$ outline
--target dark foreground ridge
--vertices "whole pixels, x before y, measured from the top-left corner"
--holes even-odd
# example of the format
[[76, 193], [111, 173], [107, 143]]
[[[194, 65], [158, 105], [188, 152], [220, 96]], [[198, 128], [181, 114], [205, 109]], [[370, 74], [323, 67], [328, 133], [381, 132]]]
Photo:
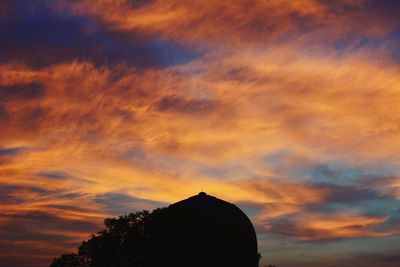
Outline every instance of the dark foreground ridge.
[[199, 194], [171, 205], [166, 208], [158, 209], [151, 212], [144, 211], [105, 220], [106, 229], [94, 235], [88, 241], [84, 241], [78, 250], [77, 254], [66, 254], [53, 260], [51, 267], [84, 266], [108, 267], [112, 266], [137, 267], [249, 267], [258, 267], [259, 255], [257, 251], [257, 241], [254, 228], [250, 220], [237, 206], [202, 192]]

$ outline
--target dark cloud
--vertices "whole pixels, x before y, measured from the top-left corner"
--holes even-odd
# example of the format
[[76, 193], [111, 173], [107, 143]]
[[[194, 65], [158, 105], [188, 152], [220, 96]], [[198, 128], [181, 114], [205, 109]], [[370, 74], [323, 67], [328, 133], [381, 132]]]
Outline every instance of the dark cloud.
[[107, 193], [109, 194], [98, 195], [95, 199], [96, 202], [103, 205], [108, 212], [112, 214], [117, 215], [125, 214], [133, 212], [144, 209], [151, 210], [162, 207], [166, 206], [166, 203], [145, 199], [138, 198], [130, 196], [125, 194], [117, 193]]
[[65, 173], [61, 172], [42, 172], [37, 174], [38, 175], [42, 177], [53, 179], [65, 179], [69, 177], [71, 177]]
[[322, 164], [313, 164], [310, 162], [305, 166], [302, 167], [304, 172], [310, 177], [312, 182], [319, 185], [332, 185], [332, 189], [336, 185], [338, 189], [345, 184], [349, 188], [354, 185], [364, 186], [359, 184], [360, 180], [367, 181], [365, 180], [371, 181], [371, 179], [380, 179], [384, 177], [377, 177], [383, 175], [379, 170], [381, 166], [377, 166], [363, 165], [355, 166], [348, 164], [345, 162], [337, 162], [333, 161]]
[[25, 63], [34, 68], [40, 68], [54, 64], [76, 60], [90, 61], [99, 66], [107, 66], [122, 63], [139, 67], [147, 67], [152, 66], [159, 67], [185, 63], [190, 61], [200, 56], [198, 52], [192, 51], [175, 43], [159, 39], [144, 33], [132, 31], [128, 32], [120, 32], [107, 28], [94, 18], [76, 16], [65, 10], [53, 10], [43, 1], [20, 1], [12, 1], [13, 8], [10, 14], [0, 19], [0, 36], [4, 36], [0, 45], [1, 52], [0, 62], [16, 61]]
[[9, 184], [11, 185], [2, 185], [0, 189], [0, 204], [19, 204], [30, 201], [30, 199], [25, 197], [27, 193], [31, 193], [37, 197], [49, 197], [54, 196], [61, 199], [77, 199], [84, 195], [77, 193], [66, 193], [60, 190], [50, 190], [39, 187], [31, 186], [15, 185]]
[[372, 261], [378, 263], [400, 263], [400, 254], [386, 254], [374, 253], [370, 253], [368, 254], [364, 254], [357, 256], [360, 258], [361, 258], [366, 261], [370, 262]]
[[[21, 238], [21, 241], [31, 237], [26, 236], [27, 234], [31, 234], [32, 240], [38, 239], [34, 236], [42, 234], [34, 233], [42, 230], [45, 232], [55, 230], [60, 233], [70, 231], [89, 233], [98, 228], [99, 225], [92, 222], [68, 219], [63, 218], [58, 216], [40, 211], [33, 211], [25, 213], [10, 214], [4, 213], [0, 215], [4, 219], [6, 219], [8, 223], [3, 224], [2, 233], [2, 239], [7, 236], [6, 240]], [[53, 234], [49, 235], [45, 234], [49, 238], [53, 238], [54, 235], [58, 236], [59, 234]], [[67, 240], [69, 238], [66, 234]]]
[[9, 120], [9, 114], [4, 106], [4, 104], [3, 106], [0, 102], [0, 122], [4, 122], [3, 123]]
[[[375, 248], [370, 252], [360, 253], [349, 253], [342, 255], [336, 253], [332, 256], [328, 257], [324, 256], [324, 250], [322, 249], [320, 254], [318, 253], [321, 246], [321, 244], [315, 244], [320, 247], [316, 249], [310, 249], [305, 252], [297, 254], [294, 259], [288, 260], [284, 257], [281, 258], [283, 259], [279, 259], [274, 263], [278, 266], [287, 266], [306, 267], [313, 266], [336, 267], [338, 266], [343, 267], [374, 267], [378, 266], [391, 267], [398, 267], [400, 262], [398, 255], [399, 255], [399, 251], [394, 250], [386, 251], [382, 251], [382, 248]], [[382, 252], [371, 252], [377, 250]], [[364, 242], [367, 240], [363, 240], [360, 242]]]
[[[391, 163], [351, 164], [340, 159], [334, 158], [328, 161], [322, 162], [316, 161], [302, 155], [294, 153], [290, 151], [280, 151], [266, 155], [263, 159], [266, 164], [271, 168], [290, 177], [301, 177], [310, 183], [312, 183], [318, 186], [332, 186], [332, 188], [344, 186], [353, 186], [360, 185], [360, 181], [376, 182], [383, 179], [391, 174], [391, 170], [395, 170], [391, 164]], [[385, 173], [381, 171], [385, 169]]]
[[32, 82], [34, 83], [22, 84], [15, 84], [6, 86], [2, 85], [0, 85], [0, 102], [4, 102], [12, 100], [28, 100], [37, 98], [41, 97], [45, 94], [45, 90], [43, 84], [36, 82]]
[[12, 117], [13, 118], [15, 122], [17, 122], [24, 131], [36, 132], [40, 130], [42, 123], [45, 123], [45, 118], [47, 117], [48, 113], [48, 109], [46, 109], [40, 106], [35, 106], [37, 107], [30, 107], [24, 108], [21, 112], [14, 114], [11, 113]]
[[145, 6], [155, 1], [153, 0], [133, 0], [129, 1], [130, 3], [130, 7], [134, 9], [136, 8], [140, 8]]
[[322, 190], [327, 189], [328, 193], [326, 201], [330, 203], [338, 203], [336, 202], [345, 203], [353, 203], [368, 200], [377, 200], [386, 198], [382, 194], [375, 190], [371, 188], [360, 186], [342, 186], [332, 185], [316, 184], [316, 186], [320, 187]]
[[[51, 214], [39, 211], [33, 211], [24, 213], [11, 213], [13, 214], [2, 213], [0, 216], [2, 223], [0, 230], [0, 245], [2, 248], [0, 252], [1, 266], [46, 266], [54, 256], [68, 248], [72, 249], [78, 245], [82, 236], [89, 236], [90, 232], [95, 232], [100, 229], [100, 224], [79, 220], [65, 219], [56, 215]], [[2, 265], [7, 261], [7, 265]]]
[[[327, 0], [319, 0], [328, 10], [329, 13], [336, 16], [341, 15], [358, 15], [358, 20], [366, 20], [367, 16], [377, 24], [381, 24], [381, 26], [387, 24], [392, 24], [394, 23], [398, 25], [400, 24], [399, 20], [397, 19], [400, 11], [400, 5], [399, 1], [395, 0], [365, 0], [358, 2], [359, 1]], [[355, 23], [353, 21], [349, 23]]]
[[[283, 219], [276, 220], [272, 222], [270, 222], [270, 226], [272, 226], [265, 232], [276, 234], [298, 238], [302, 238], [306, 237], [312, 240], [318, 239], [322, 235], [319, 231], [312, 229], [304, 227], [299, 226], [291, 222], [289, 218], [281, 218]], [[258, 229], [261, 227], [257, 227]]]
[[385, 253], [373, 253], [375, 252], [356, 254], [352, 260], [354, 266], [382, 266], [395, 267], [399, 266], [400, 262], [400, 250], [398, 251], [392, 251]]
[[[11, 243], [7, 241], [0, 241], [0, 246], [2, 247], [2, 251], [0, 252], [1, 260], [1, 264], [0, 266], [5, 267], [29, 267], [48, 266], [50, 261], [55, 257], [49, 254], [51, 253], [50, 251], [46, 258], [43, 258], [43, 252], [40, 247], [34, 246], [18, 246], [18, 243]], [[56, 255], [63, 250], [57, 250], [52, 254]], [[23, 257], [23, 255], [34, 255], [29, 257]]]
[[13, 9], [13, 5], [12, 0], [5, 0], [0, 2], [0, 14], [1, 16], [5, 16], [9, 15], [12, 11]]
[[59, 211], [62, 212], [78, 212], [89, 213], [94, 211], [88, 207], [89, 208], [84, 207], [80, 207], [76, 205], [58, 204], [50, 204], [46, 206], [53, 209], [61, 210]]
[[355, 210], [365, 215], [374, 217], [377, 216], [386, 216], [387, 218], [385, 224], [380, 225], [384, 228], [392, 228], [396, 226], [400, 218], [398, 215], [398, 209], [400, 202], [395, 196], [384, 193], [373, 187], [365, 185], [353, 185], [343, 186], [323, 184], [315, 184], [313, 185], [326, 193], [323, 201], [319, 203], [312, 203], [304, 206], [304, 211], [310, 212], [327, 213], [332, 213], [344, 211], [351, 212]]
[[125, 110], [117, 108], [112, 114], [120, 118], [125, 122], [133, 122], [135, 117], [134, 113], [128, 110]]
[[14, 192], [22, 189], [24, 187], [19, 186], [3, 185], [0, 188], [0, 204], [6, 204], [11, 205], [20, 204], [24, 202], [25, 200], [15, 195], [14, 196]]
[[78, 193], [63, 193], [60, 195], [58, 195], [58, 197], [68, 199], [73, 199], [78, 198], [85, 195]]
[[26, 149], [24, 148], [16, 147], [14, 148], [0, 148], [0, 156], [13, 156], [23, 152]]
[[[340, 240], [353, 239], [367, 237], [372, 234], [368, 231], [373, 229], [375, 227], [369, 227], [363, 224], [359, 224], [358, 221], [348, 225], [330, 229], [327, 229], [310, 227], [307, 225], [300, 225], [293, 222], [287, 219], [280, 219], [270, 223], [270, 227], [268, 230], [264, 231], [271, 234], [279, 235], [289, 237], [296, 239], [300, 242], [318, 243], [325, 242], [335, 242]], [[343, 231], [348, 231], [353, 234], [347, 235], [340, 232]]]
[[170, 111], [184, 113], [189, 114], [206, 113], [211, 111], [214, 107], [214, 103], [209, 100], [199, 100], [185, 99], [180, 97], [174, 96], [167, 96], [159, 101], [158, 106], [158, 110], [163, 111]]
[[[18, 83], [10, 85], [0, 85], [0, 120], [4, 123], [18, 123], [26, 129], [24, 130], [33, 130], [37, 128], [40, 120], [46, 115], [46, 109], [40, 106], [40, 99], [46, 95], [46, 88], [41, 82], [31, 82], [29, 83]], [[9, 106], [18, 107], [18, 101], [32, 101], [33, 105], [29, 105], [25, 107], [21, 105], [17, 110], [10, 109]]]

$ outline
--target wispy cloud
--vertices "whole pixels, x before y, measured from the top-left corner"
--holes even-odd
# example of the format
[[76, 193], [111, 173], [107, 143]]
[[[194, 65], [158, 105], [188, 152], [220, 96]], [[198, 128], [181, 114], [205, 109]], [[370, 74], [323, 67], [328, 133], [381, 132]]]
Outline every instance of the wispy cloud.
[[[0, 256], [10, 266], [44, 266], [53, 256], [75, 247], [88, 233], [96, 231], [104, 217], [145, 208], [149, 209], [183, 199], [202, 190], [240, 205], [256, 224], [264, 262], [285, 266], [314, 262], [319, 266], [329, 266], [332, 258], [358, 266], [367, 266], [358, 256], [357, 246], [381, 242], [387, 251], [395, 250], [396, 245], [386, 240], [398, 237], [398, 205], [400, 196], [398, 159], [400, 128], [399, 22], [397, 18], [400, 7], [396, 1], [351, 0], [335, 1], [196, 1], [192, 3], [177, 1], [123, 1], [87, 1], [3, 1], [0, 5], [0, 36], [2, 36], [0, 62], [0, 219], [4, 252]], [[313, 249], [319, 250], [320, 242], [336, 248], [317, 259], [301, 258]], [[372, 262], [390, 265], [397, 259], [373, 254], [366, 250]]]

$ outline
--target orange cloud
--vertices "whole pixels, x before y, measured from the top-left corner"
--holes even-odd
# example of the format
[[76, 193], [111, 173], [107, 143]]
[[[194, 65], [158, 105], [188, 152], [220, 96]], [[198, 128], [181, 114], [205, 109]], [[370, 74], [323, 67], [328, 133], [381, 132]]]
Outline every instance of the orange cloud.
[[396, 12], [390, 12], [390, 8], [365, 1], [343, 1], [327, 2], [315, 1], [297, 2], [285, 0], [273, 1], [260, 1], [256, 0], [251, 2], [231, 1], [197, 1], [189, 4], [181, 1], [164, 1], [151, 1], [145, 4], [133, 4], [129, 1], [107, 1], [95, 2], [87, 1], [76, 3], [63, 3], [55, 5], [56, 8], [66, 9], [80, 15], [90, 15], [102, 20], [110, 29], [125, 31], [140, 31], [195, 44], [199, 42], [208, 43], [213, 46], [217, 43], [229, 43], [229, 47], [224, 46], [225, 50], [245, 44], [258, 45], [262, 42], [269, 42], [278, 40], [285, 35], [291, 35], [291, 39], [296, 36], [300, 42], [307, 33], [312, 32], [328, 36], [331, 41], [351, 35], [374, 37], [385, 35], [396, 29], [399, 25], [395, 20]]
[[[85, 57], [63, 55], [67, 59], [34, 67], [16, 56], [0, 63], [0, 183], [8, 200], [0, 203], [0, 223], [8, 226], [16, 217], [20, 225], [51, 219], [61, 228], [41, 228], [33, 233], [50, 239], [37, 243], [19, 239], [8, 255], [17, 255], [18, 247], [30, 245], [45, 249], [58, 232], [64, 231], [67, 239], [61, 246], [72, 248], [84, 233], [97, 227], [102, 218], [112, 215], [113, 199], [98, 201], [101, 196], [116, 194], [126, 199], [123, 208], [130, 211], [163, 203], [172, 203], [203, 190], [226, 200], [258, 208], [252, 218], [262, 230], [281, 233], [302, 240], [390, 236], [399, 229], [379, 229], [397, 219], [392, 214], [369, 216], [343, 211], [329, 215], [309, 212], [306, 207], [329, 203], [330, 188], [316, 183], [299, 167], [329, 163], [339, 159], [355, 169], [364, 167], [375, 168], [381, 177], [398, 177], [399, 126], [400, 114], [400, 71], [389, 45], [395, 42], [388, 37], [398, 26], [398, 22], [388, 10], [365, 1], [294, 1], [275, 1], [198, 1], [189, 4], [178, 1], [153, 1], [137, 6], [130, 1], [89, 1], [48, 3], [56, 10], [62, 9], [67, 15], [87, 18], [105, 33], [99, 37], [135, 44], [137, 32], [152, 41], [146, 44], [165, 51], [163, 40], [180, 44], [202, 55], [181, 64], [142, 66], [118, 59], [114, 64], [102, 64]], [[350, 185], [367, 181], [378, 197], [399, 198], [398, 178], [367, 180], [361, 171]], [[279, 158], [279, 162], [268, 162], [270, 156], [287, 151], [291, 156]], [[379, 44], [373, 48], [361, 45], [371, 38]], [[65, 227], [65, 221], [80, 226], [73, 229]], [[101, 52], [109, 42], [104, 42], [97, 46]], [[89, 27], [82, 30], [89, 35], [95, 30]], [[344, 49], [337, 48], [342, 42], [346, 44]]]
[[388, 217], [377, 217], [365, 216], [349, 213], [340, 213], [325, 215], [327, 214], [310, 213], [312, 214], [303, 214], [293, 219], [289, 222], [279, 222], [267, 227], [267, 230], [285, 235], [292, 236], [300, 240], [309, 240], [307, 241], [328, 239], [347, 238], [374, 237], [380, 237], [398, 234], [398, 229], [380, 231], [373, 228], [387, 221]]

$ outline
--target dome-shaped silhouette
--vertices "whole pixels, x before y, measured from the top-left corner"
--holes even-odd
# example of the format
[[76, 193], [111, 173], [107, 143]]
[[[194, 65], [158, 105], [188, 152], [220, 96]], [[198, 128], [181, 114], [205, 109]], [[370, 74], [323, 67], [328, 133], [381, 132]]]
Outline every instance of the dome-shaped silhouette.
[[248, 217], [236, 206], [232, 204], [201, 192], [199, 194], [173, 204], [166, 208], [163, 220], [160, 224], [157, 231], [157, 240], [156, 244], [158, 253], [156, 265], [168, 267], [258, 267], [257, 241], [255, 232], [252, 224]]

